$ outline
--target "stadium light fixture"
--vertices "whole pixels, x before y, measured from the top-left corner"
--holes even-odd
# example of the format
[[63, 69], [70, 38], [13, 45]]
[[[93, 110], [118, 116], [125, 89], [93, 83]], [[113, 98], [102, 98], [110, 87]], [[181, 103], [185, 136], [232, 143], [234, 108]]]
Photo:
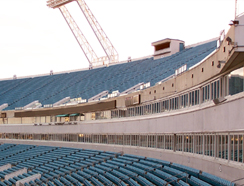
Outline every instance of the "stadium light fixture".
[[69, 3], [75, 0], [48, 0], [47, 2], [47, 6], [51, 8], [59, 8], [59, 7]]
[[218, 63], [217, 68], [221, 68], [221, 64], [225, 64], [227, 62], [225, 61], [218, 61]]
[[227, 42], [231, 43], [232, 41], [232, 39], [228, 36], [226, 39]]
[[239, 25], [239, 20], [231, 20], [229, 24], [230, 26], [235, 25]]
[[226, 98], [222, 97], [218, 98], [217, 98], [213, 100], [213, 103], [216, 105], [225, 101], [226, 101]]

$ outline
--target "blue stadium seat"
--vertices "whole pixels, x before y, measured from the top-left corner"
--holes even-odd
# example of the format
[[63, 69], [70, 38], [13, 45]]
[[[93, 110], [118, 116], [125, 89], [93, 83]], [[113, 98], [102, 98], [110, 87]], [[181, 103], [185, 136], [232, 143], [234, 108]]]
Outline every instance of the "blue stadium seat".
[[[155, 185], [163, 185], [165, 184], [177, 186], [187, 186], [187, 183], [194, 186], [204, 185], [202, 186], [216, 185], [220, 186], [230, 185], [234, 186], [234, 184], [228, 181], [198, 170], [185, 166], [161, 160], [132, 155], [126, 155], [122, 156], [116, 153], [91, 150], [86, 150], [67, 148], [63, 148], [39, 146], [13, 145], [0, 145], [0, 157], [13, 160], [18, 159], [24, 159], [16, 163], [16, 166], [1, 172], [0, 174], [3, 178], [2, 184], [9, 186], [10, 185], [16, 184], [16, 181], [40, 172], [42, 174], [41, 178], [26, 184], [33, 186], [36, 185], [61, 186], [68, 185], [72, 186], [93, 185], [135, 185], [133, 186], [142, 185], [146, 186]], [[30, 166], [34, 167], [32, 171], [14, 177], [4, 181], [4, 176], [9, 173], [17, 170], [22, 166]], [[82, 156], [84, 156], [81, 161], [78, 159]], [[100, 162], [100, 160], [107, 160], [104, 162]], [[16, 154], [13, 157], [12, 154]], [[73, 155], [75, 158], [72, 159]]]
[[174, 163], [170, 165], [171, 167], [187, 173], [194, 176], [198, 178], [199, 177], [199, 173], [201, 171], [193, 168], [192, 168], [182, 165]]
[[233, 186], [236, 184], [229, 182], [231, 181], [228, 181], [218, 177], [205, 172], [201, 172], [203, 173], [199, 174], [199, 178], [204, 181], [208, 182], [210, 184], [220, 186], [220, 185], [225, 186]]
[[193, 176], [192, 176], [187, 180], [188, 182], [189, 183], [194, 186], [211, 186], [211, 185]]

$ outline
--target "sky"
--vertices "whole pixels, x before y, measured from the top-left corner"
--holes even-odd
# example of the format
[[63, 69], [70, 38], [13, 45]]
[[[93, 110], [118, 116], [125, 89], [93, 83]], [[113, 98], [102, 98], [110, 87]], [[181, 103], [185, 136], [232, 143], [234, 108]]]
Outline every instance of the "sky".
[[[228, 23], [234, 19], [235, 11], [235, 0], [128, 0], [86, 0], [87, 4], [105, 32], [119, 54], [120, 61], [126, 60], [130, 55], [132, 59], [145, 56], [152, 55], [154, 50], [150, 43], [166, 38], [170, 38], [184, 40], [186, 45], [188, 45], [214, 38], [219, 36], [221, 30], [229, 28]], [[0, 13], [0, 79], [11, 78], [15, 75], [18, 77], [49, 73], [52, 69], [54, 73], [63, 71], [86, 68], [90, 65], [73, 35], [59, 10], [46, 7], [46, 0], [1, 0]], [[75, 1], [67, 5], [68, 9], [85, 36], [98, 56], [106, 56], [103, 51], [89, 25]], [[238, 0], [238, 13], [244, 12], [244, 0]]]

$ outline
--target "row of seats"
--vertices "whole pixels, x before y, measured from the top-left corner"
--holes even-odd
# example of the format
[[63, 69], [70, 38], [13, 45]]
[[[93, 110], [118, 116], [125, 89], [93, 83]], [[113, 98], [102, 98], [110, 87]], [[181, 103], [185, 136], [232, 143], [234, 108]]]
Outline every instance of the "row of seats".
[[120, 64], [89, 70], [46, 76], [12, 80], [0, 81], [0, 104], [8, 103], [9, 107], [5, 108], [9, 110], [18, 107], [22, 107], [38, 99], [43, 105], [48, 104], [52, 104], [68, 96], [72, 98], [83, 97], [81, 98], [88, 99], [107, 89], [110, 93], [115, 90], [119, 90], [121, 92], [141, 82], [151, 82], [151, 86], [175, 73], [175, 70], [186, 64], [188, 68], [194, 65], [203, 59], [213, 51], [216, 49], [216, 41], [215, 41], [204, 44], [183, 50], [171, 56], [155, 60], [151, 58]]
[[[70, 186], [75, 185], [123, 185], [121, 186], [130, 185], [138, 186], [136, 185], [164, 185], [185, 186], [189, 185], [206, 186], [214, 185], [221, 186], [230, 185], [234, 186], [235, 184], [223, 179], [207, 173], [182, 165], [162, 160], [140, 156], [111, 152], [83, 149], [54, 147], [27, 145], [18, 145], [4, 144], [0, 146], [0, 156], [2, 157], [1, 164], [2, 165], [10, 163], [13, 167], [0, 172], [0, 186], [11, 186], [20, 180], [35, 174], [41, 174], [41, 178], [25, 183], [26, 186], [35, 185], [61, 186], [66, 185]], [[5, 176], [22, 168], [27, 168], [28, 172], [14, 177], [7, 180], [5, 180]], [[8, 153], [11, 149], [15, 149], [12, 153]]]

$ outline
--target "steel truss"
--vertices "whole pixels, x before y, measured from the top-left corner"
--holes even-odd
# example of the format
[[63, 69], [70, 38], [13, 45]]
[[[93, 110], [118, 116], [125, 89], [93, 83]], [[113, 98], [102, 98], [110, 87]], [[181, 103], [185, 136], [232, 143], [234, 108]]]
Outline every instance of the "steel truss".
[[105, 57], [98, 57], [87, 40], [74, 20], [68, 10], [65, 6], [65, 4], [69, 3], [75, 0], [48, 0], [46, 5], [52, 8], [59, 8], [63, 16], [71, 30], [76, 39], [84, 53], [89, 63], [90, 69], [94, 66], [103, 65], [108, 65], [111, 63], [118, 62], [119, 60], [119, 56], [117, 52], [109, 39], [105, 33], [87, 5], [84, 0], [76, 0], [82, 12], [86, 18], [93, 31], [100, 43], [106, 55]]

